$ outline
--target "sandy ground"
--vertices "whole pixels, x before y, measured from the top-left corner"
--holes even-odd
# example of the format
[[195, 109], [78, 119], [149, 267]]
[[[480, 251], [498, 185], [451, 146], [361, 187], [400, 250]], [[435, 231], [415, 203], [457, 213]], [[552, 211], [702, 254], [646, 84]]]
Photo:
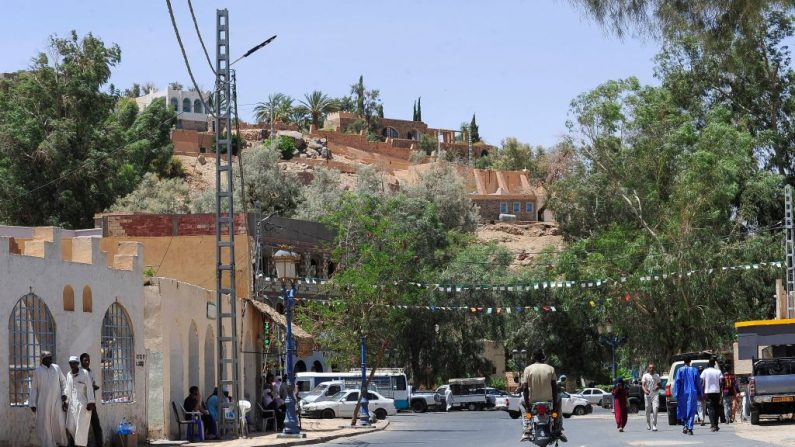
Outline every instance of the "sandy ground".
[[484, 224], [477, 229], [477, 238], [485, 242], [495, 241], [509, 249], [515, 255], [514, 266], [528, 265], [536, 257], [545, 250], [560, 251], [564, 246], [563, 240], [556, 225], [540, 222], [535, 223], [506, 223]]

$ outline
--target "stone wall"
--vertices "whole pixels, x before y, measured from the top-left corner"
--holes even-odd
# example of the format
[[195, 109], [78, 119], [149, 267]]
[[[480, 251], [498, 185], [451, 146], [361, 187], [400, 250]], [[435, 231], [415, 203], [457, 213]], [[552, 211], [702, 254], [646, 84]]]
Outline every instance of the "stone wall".
[[194, 130], [176, 129], [171, 130], [171, 140], [174, 147], [174, 154], [181, 155], [189, 155], [196, 156], [200, 153], [211, 153], [215, 140], [215, 135], [211, 132], [199, 132]]
[[[90, 354], [97, 382], [101, 387], [96, 396], [100, 399], [104, 388], [101, 355], [101, 338], [104, 315], [111, 305], [117, 303], [123, 307], [132, 326], [133, 340], [133, 402], [117, 403], [98, 403], [98, 414], [108, 440], [123, 417], [133, 422], [140, 433], [146, 433], [147, 425], [145, 409], [146, 377], [149, 365], [144, 346], [143, 279], [143, 247], [135, 242], [121, 244], [112, 255], [101, 250], [99, 237], [84, 237], [64, 238], [61, 229], [50, 227], [34, 228], [20, 255], [10, 251], [13, 238], [0, 238], [0, 268], [2, 272], [2, 304], [0, 308], [0, 321], [8, 322], [15, 306], [21, 298], [31, 293], [45, 304], [55, 323], [55, 362], [67, 373], [69, 356], [86, 352]], [[28, 406], [11, 406], [11, 386], [9, 372], [0, 375], [0, 445], [7, 446], [36, 446], [40, 444], [35, 428], [35, 418]], [[9, 326], [5, 325], [3, 341], [0, 345], [0, 358], [10, 360]]]
[[407, 148], [400, 147], [396, 147], [390, 142], [372, 142], [367, 140], [366, 136], [319, 130], [311, 137], [326, 138], [330, 144], [336, 144], [362, 150], [369, 152], [381, 154], [397, 158], [408, 160], [411, 150]]
[[[524, 198], [481, 197], [473, 197], [472, 201], [480, 207], [480, 212], [481, 220], [487, 222], [499, 220], [500, 210], [500, 203], [506, 203], [508, 210], [506, 214], [511, 214], [516, 215], [518, 221], [534, 222], [538, 220], [538, 212], [536, 200], [530, 200]], [[533, 212], [529, 213], [526, 210], [526, 203], [533, 202]], [[520, 204], [520, 213], [514, 213], [513, 207], [515, 202]]]

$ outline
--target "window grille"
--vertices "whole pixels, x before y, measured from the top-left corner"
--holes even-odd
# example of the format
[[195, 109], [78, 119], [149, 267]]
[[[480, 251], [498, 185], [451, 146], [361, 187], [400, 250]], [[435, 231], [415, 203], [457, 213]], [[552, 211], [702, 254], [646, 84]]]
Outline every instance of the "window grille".
[[526, 202], [526, 211], [527, 213], [531, 213], [534, 212], [534, 206], [533, 202]]
[[19, 299], [13, 309], [9, 321], [9, 394], [11, 406], [27, 406], [30, 392], [30, 385], [32, 373], [40, 362], [40, 355], [42, 351], [49, 351], [53, 354], [53, 358], [57, 358], [55, 350], [56, 342], [56, 332], [55, 321], [47, 306], [37, 295], [30, 293]]
[[521, 203], [519, 202], [514, 202], [513, 205], [513, 213], [515, 214], [519, 214], [521, 211]]
[[183, 101], [183, 112], [191, 112], [191, 100], [188, 98], [184, 98]]
[[130, 403], [134, 401], [134, 336], [129, 318], [123, 307], [117, 303], [113, 303], [107, 310], [103, 319], [101, 342], [102, 398], [103, 403]]
[[507, 214], [508, 212], [508, 203], [506, 202], [500, 202], [500, 213], [503, 214]]

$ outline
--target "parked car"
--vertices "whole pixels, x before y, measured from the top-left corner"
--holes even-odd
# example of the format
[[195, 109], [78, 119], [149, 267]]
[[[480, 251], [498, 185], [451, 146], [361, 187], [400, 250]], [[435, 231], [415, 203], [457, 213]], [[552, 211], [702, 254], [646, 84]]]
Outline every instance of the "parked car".
[[795, 358], [787, 358], [764, 359], [755, 361], [753, 365], [753, 374], [749, 382], [748, 388], [750, 397], [750, 420], [753, 425], [759, 424], [760, 415], [780, 415], [795, 412]]
[[578, 416], [592, 413], [593, 407], [589, 401], [583, 398], [565, 392], [561, 392], [561, 412], [566, 419], [574, 415]]
[[669, 381], [669, 376], [665, 375], [660, 377], [660, 386], [658, 391], [659, 395], [658, 402], [659, 404], [658, 411], [662, 412], [667, 410], [666, 401], [666, 395], [665, 393], [666, 387]]
[[485, 378], [482, 377], [478, 378], [458, 378], [450, 379], [447, 385], [443, 385], [436, 389], [436, 393], [435, 400], [442, 408], [446, 407], [445, 396], [447, 389], [450, 388], [453, 394], [453, 408], [461, 409], [465, 408], [472, 411], [485, 409], [489, 405], [485, 390]]
[[484, 393], [486, 396], [486, 408], [493, 408], [496, 406], [497, 398], [501, 397], [510, 396], [510, 393], [503, 390], [499, 390], [491, 387], [487, 387], [484, 389], [475, 389], [474, 392], [478, 394]]
[[[353, 416], [353, 412], [359, 397], [359, 390], [345, 390], [340, 392], [328, 399], [318, 400], [314, 402], [305, 404], [301, 408], [301, 416], [329, 419], [337, 417], [349, 418]], [[382, 420], [389, 416], [397, 413], [393, 400], [385, 397], [376, 392], [369, 391], [368, 394], [368, 408], [372, 418]]]
[[592, 404], [600, 406], [605, 406], [607, 403], [612, 401], [612, 397], [610, 393], [601, 389], [597, 388], [586, 388], [581, 390], [577, 390], [573, 395], [579, 396], [585, 399]]
[[[676, 372], [684, 365], [684, 359], [689, 358], [691, 361], [691, 366], [697, 368], [702, 367], [707, 368], [709, 359], [715, 355], [710, 351], [702, 351], [675, 355], [671, 357], [672, 364], [668, 373], [669, 380], [665, 387], [666, 405], [669, 425], [677, 425], [677, 403], [675, 385]], [[723, 414], [722, 398], [719, 407], [719, 414]]]

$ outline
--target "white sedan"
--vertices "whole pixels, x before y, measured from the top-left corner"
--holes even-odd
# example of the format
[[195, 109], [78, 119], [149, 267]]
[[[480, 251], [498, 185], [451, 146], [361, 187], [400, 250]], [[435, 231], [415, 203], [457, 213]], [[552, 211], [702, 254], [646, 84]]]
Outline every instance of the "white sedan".
[[593, 407], [589, 401], [577, 395], [571, 395], [565, 392], [561, 392], [561, 411], [563, 416], [567, 418], [577, 414], [578, 416], [591, 413], [593, 411]]
[[606, 403], [612, 402], [612, 395], [608, 392], [605, 391], [598, 388], [587, 388], [583, 390], [579, 390], [574, 394], [585, 399], [592, 404], [602, 406]]
[[[338, 417], [351, 418], [359, 396], [359, 390], [344, 390], [327, 399], [321, 400], [306, 404], [301, 407], [301, 415], [308, 417], [316, 417], [328, 419]], [[378, 393], [370, 391], [368, 394], [368, 409], [372, 417], [379, 420], [383, 420], [389, 415], [395, 415], [397, 412], [393, 399], [386, 398]]]

